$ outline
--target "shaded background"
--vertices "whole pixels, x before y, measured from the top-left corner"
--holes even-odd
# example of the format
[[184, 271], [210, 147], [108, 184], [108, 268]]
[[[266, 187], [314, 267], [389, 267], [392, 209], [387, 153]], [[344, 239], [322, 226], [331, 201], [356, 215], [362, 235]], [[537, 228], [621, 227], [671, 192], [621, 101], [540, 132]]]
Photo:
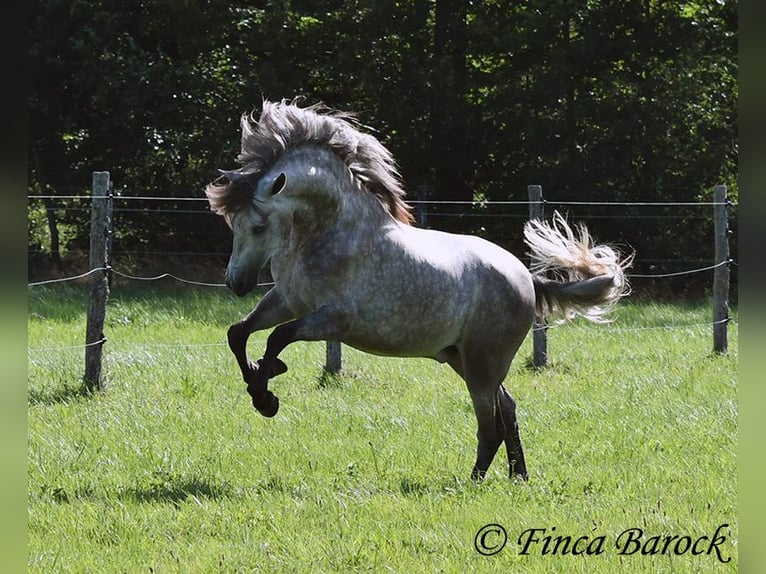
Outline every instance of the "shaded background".
[[[116, 201], [114, 256], [124, 270], [155, 272], [182, 268], [200, 278], [220, 278], [232, 241], [224, 222], [207, 211], [202, 189], [220, 167], [231, 167], [239, 146], [239, 115], [246, 110], [258, 113], [261, 100], [302, 97], [307, 105], [318, 101], [355, 113], [397, 157], [412, 200], [472, 201], [476, 204], [428, 204], [428, 227], [482, 235], [522, 255], [521, 227], [529, 212], [526, 205], [492, 205], [492, 201], [525, 201], [527, 184], [539, 184], [551, 205], [588, 224], [597, 238], [637, 250], [636, 274], [676, 272], [713, 263], [711, 206], [559, 205], [555, 202], [710, 202], [714, 184], [727, 184], [731, 201], [738, 200], [737, 173], [737, 2], [706, 0], [697, 2], [532, 0], [524, 2], [451, 0], [234, 2], [221, 0], [151, 0], [127, 4], [106, 0], [35, 0], [30, 10], [29, 61], [29, 278], [47, 277], [87, 266], [89, 201], [77, 197], [89, 194], [92, 170], [110, 171], [117, 195], [150, 199]], [[692, 298], [706, 295], [712, 282], [706, 273], [659, 280], [633, 279], [637, 295]], [[737, 257], [737, 205], [731, 208], [732, 254]], [[737, 269], [734, 265], [732, 295], [736, 299]]]

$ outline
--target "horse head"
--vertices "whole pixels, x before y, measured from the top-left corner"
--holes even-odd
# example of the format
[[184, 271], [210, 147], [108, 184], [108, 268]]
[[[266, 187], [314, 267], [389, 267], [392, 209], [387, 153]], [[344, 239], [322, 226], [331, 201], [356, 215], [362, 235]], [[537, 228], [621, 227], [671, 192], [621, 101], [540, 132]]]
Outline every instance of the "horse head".
[[244, 296], [256, 286], [259, 272], [272, 256], [279, 245], [281, 237], [279, 219], [276, 215], [277, 208], [276, 203], [277, 197], [286, 186], [286, 177], [284, 173], [261, 175], [257, 173], [221, 170], [222, 175], [229, 180], [229, 186], [234, 190], [240, 189], [247, 200], [239, 202], [238, 208], [227, 212], [225, 216], [233, 234], [232, 251], [225, 275], [225, 284], [238, 296]]
[[370, 214], [374, 212], [379, 221], [391, 217], [407, 226], [413, 220], [405, 200], [405, 193], [394, 159], [390, 152], [372, 136], [359, 131], [350, 116], [325, 110], [322, 106], [303, 108], [285, 101], [275, 103], [264, 101], [263, 110], [257, 121], [248, 113], [241, 117], [242, 145], [237, 161], [244, 167], [235, 171], [220, 171], [226, 180], [209, 184], [205, 191], [213, 211], [224, 216], [234, 235], [232, 254], [226, 272], [226, 283], [235, 294], [243, 296], [255, 286], [260, 269], [276, 254], [282, 241], [289, 235], [303, 239], [292, 244], [306, 244], [306, 239], [342, 218], [345, 225], [354, 226], [359, 221], [369, 221]]

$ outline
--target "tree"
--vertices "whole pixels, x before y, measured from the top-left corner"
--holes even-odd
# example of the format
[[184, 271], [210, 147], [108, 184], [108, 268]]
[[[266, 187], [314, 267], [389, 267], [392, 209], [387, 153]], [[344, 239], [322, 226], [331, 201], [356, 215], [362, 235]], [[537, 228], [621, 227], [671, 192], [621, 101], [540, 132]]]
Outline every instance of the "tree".
[[[232, 124], [237, 116], [223, 118], [230, 97], [237, 100], [237, 83], [230, 82], [228, 60], [223, 56], [229, 31], [227, 2], [181, 2], [162, 0], [126, 5], [107, 0], [62, 2], [58, 0], [36, 0], [30, 25], [33, 42], [30, 48], [30, 180], [51, 195], [76, 195], [88, 189], [91, 170], [109, 170], [123, 195], [187, 196], [200, 193], [205, 179], [199, 179], [203, 170], [212, 175], [221, 155], [230, 155]], [[154, 206], [134, 204], [135, 211], [122, 213], [123, 223], [116, 228], [128, 242], [150, 241], [166, 235], [173, 225], [149, 212]], [[74, 208], [76, 202], [58, 202], [65, 208], [60, 219], [86, 232], [87, 210]], [[222, 31], [215, 41], [208, 40], [208, 29]]]
[[[522, 250], [520, 220], [526, 217], [526, 205], [488, 216], [480, 200], [524, 200], [527, 184], [542, 184], [549, 201], [694, 201], [708, 198], [713, 185], [726, 182], [737, 199], [737, 9], [734, 0], [697, 0], [693, 2], [530, 0], [524, 2], [448, 0], [267, 0], [245, 5], [227, 0], [151, 0], [127, 6], [111, 0], [34, 0], [30, 25], [30, 189], [37, 194], [63, 195], [80, 193], [89, 186], [91, 170], [109, 169], [122, 195], [177, 197], [197, 196], [219, 167], [231, 167], [239, 144], [238, 117], [244, 111], [257, 111], [261, 100], [303, 96], [306, 103], [322, 101], [335, 108], [354, 111], [395, 154], [413, 198], [420, 183], [430, 183], [432, 200], [479, 201], [474, 208], [461, 204], [445, 217], [431, 217], [432, 226], [485, 235], [517, 251]], [[673, 209], [662, 211], [567, 206], [574, 217], [593, 221], [601, 236], [628, 242], [647, 259], [702, 260], [699, 244], [710, 224], [709, 217]], [[126, 248], [228, 251], [229, 236], [224, 226], [211, 217], [208, 234], [198, 234], [199, 220], [178, 215], [189, 203], [164, 203], [132, 202], [133, 211], [119, 211], [117, 245]], [[51, 231], [62, 228], [61, 245], [86, 240], [87, 205], [58, 199], [47, 206]]]

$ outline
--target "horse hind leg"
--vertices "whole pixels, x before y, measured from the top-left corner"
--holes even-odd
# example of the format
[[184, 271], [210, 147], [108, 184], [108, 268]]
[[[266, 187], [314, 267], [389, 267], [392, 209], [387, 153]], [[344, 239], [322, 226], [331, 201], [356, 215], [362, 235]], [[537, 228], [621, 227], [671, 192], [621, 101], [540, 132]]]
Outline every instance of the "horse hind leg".
[[476, 462], [472, 471], [472, 479], [477, 480], [483, 479], [501, 444], [505, 440], [509, 467], [509, 477], [527, 480], [528, 476], [524, 454], [521, 443], [516, 412], [516, 403], [502, 384], [507, 368], [500, 368], [507, 363], [491, 360], [487, 354], [479, 353], [466, 363], [463, 352], [447, 358], [448, 363], [466, 382], [470, 393], [478, 426], [477, 437], [478, 442]]
[[488, 380], [481, 371], [474, 366], [467, 368], [463, 358], [463, 353], [455, 353], [448, 357], [447, 361], [450, 365], [466, 382], [471, 398], [478, 427], [477, 434], [477, 455], [475, 464], [472, 470], [471, 477], [475, 482], [483, 479], [497, 452], [505, 436], [505, 431], [498, 413], [496, 397], [497, 386], [487, 382]]
[[511, 479], [518, 477], [524, 480], [528, 480], [528, 476], [523, 449], [521, 443], [516, 412], [516, 403], [502, 384], [498, 387], [497, 396], [496, 425], [498, 428], [498, 432], [502, 432], [506, 446], [509, 468], [509, 476]]
[[476, 481], [483, 479], [499, 448], [504, 439], [504, 429], [497, 424], [498, 418], [497, 407], [494, 392], [479, 391], [470, 391], [478, 426], [477, 437], [478, 442], [477, 449], [477, 458], [470, 477]]
[[478, 438], [477, 457], [472, 473], [472, 479], [477, 480], [483, 479], [498, 450], [501, 443], [505, 441], [509, 467], [509, 478], [513, 479], [517, 477], [525, 480], [529, 478], [519, 432], [515, 402], [501, 383], [493, 392], [491, 385], [487, 390], [471, 391], [471, 396], [478, 425], [477, 440]]

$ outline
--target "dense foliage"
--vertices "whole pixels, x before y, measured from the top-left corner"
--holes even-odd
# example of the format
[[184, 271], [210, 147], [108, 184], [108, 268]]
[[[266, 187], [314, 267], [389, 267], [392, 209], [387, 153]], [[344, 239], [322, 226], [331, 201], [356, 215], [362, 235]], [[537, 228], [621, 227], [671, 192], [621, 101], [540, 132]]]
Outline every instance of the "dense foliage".
[[[525, 206], [482, 206], [481, 200], [526, 200], [526, 185], [540, 184], [553, 209], [556, 201], [683, 202], [710, 200], [713, 184], [728, 184], [731, 199], [737, 199], [737, 6], [734, 0], [671, 2], [656, 0], [529, 0], [516, 2], [452, 0], [271, 0], [249, 3], [226, 0], [147, 0], [127, 4], [110, 0], [33, 0], [30, 24], [30, 195], [87, 194], [93, 170], [108, 170], [122, 196], [201, 197], [204, 184], [216, 176], [216, 167], [231, 167], [239, 144], [238, 119], [242, 111], [257, 110], [261, 100], [299, 97], [355, 112], [396, 155], [413, 200], [426, 188], [430, 200], [477, 200], [477, 206], [430, 206], [429, 226], [482, 234], [517, 250]], [[558, 207], [595, 226], [601, 239], [627, 243], [638, 251], [637, 266], [677, 269], [712, 258], [711, 209], [568, 206]], [[116, 250], [227, 252], [229, 239], [225, 227], [209, 215], [179, 216], [178, 210], [203, 209], [204, 203], [147, 201], [121, 202], [116, 233]], [[87, 202], [60, 200], [30, 201], [30, 250], [53, 258], [87, 242]]]

